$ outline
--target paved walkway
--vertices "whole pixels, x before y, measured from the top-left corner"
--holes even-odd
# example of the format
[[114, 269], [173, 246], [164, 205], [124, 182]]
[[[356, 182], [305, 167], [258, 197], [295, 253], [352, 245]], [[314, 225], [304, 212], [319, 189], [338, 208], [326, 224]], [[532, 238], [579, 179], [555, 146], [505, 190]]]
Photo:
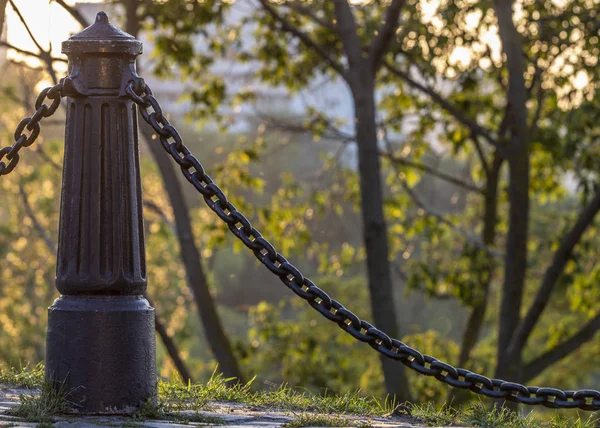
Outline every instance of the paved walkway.
[[[52, 417], [55, 421], [53, 426], [57, 428], [87, 428], [110, 427], [134, 427], [167, 428], [198, 426], [223, 426], [223, 424], [212, 424], [208, 421], [202, 422], [210, 417], [215, 417], [223, 419], [227, 428], [255, 427], [273, 428], [282, 426], [300, 417], [314, 414], [307, 412], [280, 411], [254, 407], [238, 403], [228, 402], [211, 402], [208, 407], [211, 411], [188, 411], [176, 412], [190, 422], [176, 422], [165, 420], [141, 420], [128, 417], [112, 416], [62, 416]], [[0, 427], [37, 427], [39, 423], [24, 422], [7, 414], [8, 410], [19, 404], [19, 395], [32, 392], [22, 389], [16, 389], [0, 385]], [[344, 415], [343, 417], [351, 421], [353, 426], [369, 426], [375, 428], [426, 428], [408, 417], [396, 416], [386, 418], [378, 417], [365, 417]]]

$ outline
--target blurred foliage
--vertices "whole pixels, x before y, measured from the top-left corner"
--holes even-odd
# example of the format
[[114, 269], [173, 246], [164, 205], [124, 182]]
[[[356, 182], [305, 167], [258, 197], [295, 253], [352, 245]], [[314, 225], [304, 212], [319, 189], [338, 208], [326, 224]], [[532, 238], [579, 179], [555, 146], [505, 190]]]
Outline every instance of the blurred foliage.
[[[230, 1], [140, 1], [139, 18], [155, 48], [151, 58], [157, 76], [179, 80], [187, 89], [181, 99], [189, 109], [187, 122], [174, 120], [190, 147], [230, 198], [275, 245], [319, 285], [365, 319], [370, 319], [359, 218], [359, 187], [349, 118], [333, 116], [335, 109], [309, 103], [301, 115], [269, 106], [273, 88], [284, 90], [285, 97], [318, 91], [318, 85], [336, 80], [315, 52], [304, 48], [289, 34], [274, 30], [273, 18], [252, 6], [228, 21]], [[491, 374], [495, 363], [495, 342], [507, 208], [505, 168], [501, 168], [498, 198], [497, 240], [492, 250], [501, 257], [490, 257], [477, 243], [483, 224], [483, 196], [404, 164], [399, 168], [384, 157], [385, 205], [403, 341], [452, 364], [458, 359], [461, 332], [468, 310], [482, 299], [481, 285], [493, 271], [489, 307], [480, 341], [469, 362], [469, 368]], [[597, 186], [597, 167], [600, 158], [599, 129], [597, 2], [582, 0], [559, 2], [526, 0], [519, 2], [515, 17], [523, 42], [532, 115], [531, 188], [532, 205], [526, 301], [528, 306], [559, 242]], [[186, 187], [197, 240], [227, 332], [233, 337], [246, 375], [258, 377], [255, 388], [285, 382], [320, 392], [342, 393], [359, 388], [371, 396], [384, 394], [378, 355], [321, 318], [260, 267], [190, 189]], [[43, 361], [46, 309], [54, 296], [54, 252], [41, 233], [56, 243], [62, 155], [61, 124], [44, 127], [37, 155], [34, 147], [24, 153], [17, 172], [0, 180], [0, 362], [10, 366]], [[430, 2], [409, 0], [392, 50], [386, 59], [446, 98], [481, 125], [497, 131], [504, 116], [506, 77], [499, 46], [493, 42], [498, 27], [489, 1], [440, 1], [437, 7]], [[436, 104], [383, 67], [378, 76], [378, 121], [382, 124], [381, 143], [402, 159], [423, 163], [480, 188], [487, 186], [485, 170], [468, 131]], [[171, 211], [156, 167], [142, 147], [143, 196], [161, 211], [145, 210], [149, 292], [196, 380], [209, 378], [215, 365], [198, 321], [180, 260]], [[546, 312], [524, 352], [526, 362], [568, 337], [598, 312], [598, 220], [576, 248]], [[0, 146], [8, 145], [14, 128], [33, 101], [35, 84], [45, 76], [11, 64], [6, 68], [0, 100]], [[590, 386], [600, 377], [598, 343], [590, 342], [542, 374], [535, 382], [570, 388]], [[280, 11], [341, 62], [339, 40], [328, 28], [313, 28], [310, 19], [282, 5]], [[365, 45], [381, 20], [384, 2], [376, 1], [353, 8]], [[448, 389], [433, 380], [416, 375], [409, 377], [415, 398], [443, 402]], [[225, 59], [241, 65], [249, 84], [234, 84], [217, 71]], [[220, 133], [236, 123], [239, 108], [256, 108], [246, 130]], [[310, 5], [326, 23], [333, 20], [331, 1], [314, 0]], [[176, 372], [164, 349], [159, 345], [159, 374], [169, 378]], [[21, 187], [35, 213], [35, 222], [25, 209]], [[490, 164], [491, 150], [484, 145], [483, 156]]]

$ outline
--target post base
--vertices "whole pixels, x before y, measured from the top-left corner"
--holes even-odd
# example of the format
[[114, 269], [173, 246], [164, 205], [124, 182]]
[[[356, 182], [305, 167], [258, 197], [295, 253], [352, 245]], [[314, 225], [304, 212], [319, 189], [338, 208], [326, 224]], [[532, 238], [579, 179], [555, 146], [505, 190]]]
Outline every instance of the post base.
[[74, 413], [91, 414], [129, 414], [134, 412], [147, 400], [154, 400], [156, 396], [155, 327], [154, 310], [143, 296], [60, 296], [49, 309], [46, 358], [46, 379], [66, 394]]

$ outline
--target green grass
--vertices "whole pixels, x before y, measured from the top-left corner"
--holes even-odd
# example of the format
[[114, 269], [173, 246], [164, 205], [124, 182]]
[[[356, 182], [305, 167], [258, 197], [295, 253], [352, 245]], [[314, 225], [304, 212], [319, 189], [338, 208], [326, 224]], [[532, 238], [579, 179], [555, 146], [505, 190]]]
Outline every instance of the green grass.
[[[253, 391], [252, 386], [253, 379], [245, 384], [230, 385], [232, 379], [227, 379], [215, 372], [205, 384], [184, 384], [176, 380], [158, 382], [158, 396], [154, 403], [148, 401], [134, 416], [141, 419], [164, 419], [167, 414], [184, 410], [208, 410], [210, 401], [225, 401], [236, 402], [267, 409], [279, 409], [293, 411], [344, 414], [353, 414], [369, 416], [382, 416], [392, 413], [398, 404], [393, 400], [380, 400], [374, 397], [363, 397], [359, 391], [338, 395], [317, 395], [305, 390], [290, 387], [284, 384], [272, 391]], [[24, 367], [18, 370], [13, 369], [3, 370], [0, 366], [0, 382], [16, 386], [23, 386], [29, 388], [41, 388], [44, 384], [44, 368], [41, 364], [33, 368]]]
[[459, 415], [460, 411], [447, 406], [438, 407], [433, 403], [430, 402], [426, 403], [409, 405], [410, 415], [418, 419], [427, 426], [444, 426], [457, 425], [459, 422]]
[[225, 401], [243, 403], [254, 407], [273, 408], [295, 411], [311, 411], [319, 413], [356, 414], [368, 416], [382, 416], [390, 413], [397, 407], [394, 400], [379, 400], [374, 397], [367, 397], [361, 396], [360, 391], [339, 395], [316, 395], [308, 391], [289, 387], [285, 383], [273, 391], [253, 391], [252, 386], [253, 380], [245, 384], [229, 385], [230, 380], [214, 373], [210, 380], [204, 384], [190, 384], [186, 385], [176, 381], [166, 382], [159, 382], [159, 400], [166, 411], [193, 410], [206, 409], [211, 401]]
[[226, 423], [225, 419], [217, 416], [199, 414], [201, 413], [187, 414], [183, 415], [178, 413], [174, 413], [166, 410], [164, 402], [159, 399], [146, 401], [138, 411], [133, 416], [134, 420], [142, 420], [140, 421], [151, 419], [164, 420], [168, 420], [180, 423], [190, 423], [190, 422], [214, 425], [225, 425]]
[[67, 394], [61, 388], [57, 389], [53, 388], [50, 384], [44, 383], [39, 394], [24, 394], [20, 396], [20, 404], [9, 410], [8, 414], [19, 418], [24, 421], [30, 422], [51, 423], [55, 422], [51, 416], [67, 412], [70, 404], [67, 398]]
[[[231, 385], [231, 381], [216, 373], [216, 369], [212, 377], [204, 384], [184, 384], [177, 380], [159, 381], [158, 396], [143, 405], [128, 423], [138, 426], [137, 422], [150, 419], [172, 420], [177, 422], [219, 425], [225, 423], [225, 419], [200, 414], [182, 415], [175, 412], [187, 410], [197, 411], [211, 409], [211, 403], [216, 401], [235, 402], [267, 410], [271, 409], [299, 414], [288, 426], [357, 426], [355, 421], [346, 419], [342, 415], [359, 415], [365, 417], [397, 415], [404, 409], [426, 426], [453, 426], [491, 428], [600, 428], [599, 418], [586, 412], [581, 416], [573, 411], [573, 416], [566, 417], [559, 413], [518, 414], [502, 408], [491, 409], [487, 401], [478, 401], [456, 408], [449, 406], [437, 406], [431, 403], [401, 405], [393, 400], [364, 396], [358, 391], [341, 395], [317, 395], [305, 390], [290, 387], [284, 384], [271, 391], [253, 391], [252, 383], [254, 379], [247, 383]], [[41, 364], [31, 368], [26, 366], [19, 369], [6, 369], [0, 366], [0, 383], [40, 390], [38, 395], [22, 395], [20, 404], [9, 412], [25, 421], [39, 422], [48, 426], [53, 422], [52, 416], [63, 413], [68, 409], [69, 403], [65, 393], [53, 389], [44, 383], [44, 368]]]
[[41, 388], [44, 383], [44, 365], [40, 363], [33, 367], [28, 366], [30, 365], [22, 366], [18, 369], [12, 368], [6, 368], [0, 364], [0, 383], [1, 383], [17, 387], [22, 387], [30, 389], [34, 389]]
[[292, 428], [307, 427], [355, 427], [366, 428], [371, 426], [369, 423], [355, 421], [339, 416], [323, 415], [307, 414], [303, 414], [291, 421], [282, 425], [284, 427]]
[[490, 408], [482, 402], [475, 402], [456, 408], [449, 406], [438, 407], [430, 403], [419, 404], [410, 406], [412, 416], [428, 426], [452, 426], [494, 428], [596, 428], [600, 426], [598, 417], [593, 414], [583, 418], [581, 416], [567, 417], [560, 415], [554, 415], [549, 419], [545, 419], [531, 412], [524, 415], [514, 412], [506, 408]]

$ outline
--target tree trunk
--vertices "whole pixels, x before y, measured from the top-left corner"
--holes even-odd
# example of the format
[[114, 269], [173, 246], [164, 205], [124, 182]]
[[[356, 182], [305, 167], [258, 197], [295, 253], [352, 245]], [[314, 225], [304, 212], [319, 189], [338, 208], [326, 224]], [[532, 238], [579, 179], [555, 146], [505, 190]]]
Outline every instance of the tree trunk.
[[512, 19], [512, 0], [495, 0], [494, 7], [499, 25], [499, 32], [506, 61], [509, 78], [507, 101], [511, 107], [508, 128], [511, 134], [507, 154], [509, 169], [509, 199], [508, 230], [506, 247], [504, 284], [501, 302], [496, 377], [509, 377], [514, 381], [518, 381], [521, 363], [521, 354], [508, 356], [506, 352], [513, 334], [519, 323], [527, 264], [527, 251], [529, 212], [529, 149], [525, 82], [522, 46], [519, 34]]
[[167, 329], [160, 318], [153, 301], [147, 295], [145, 296], [151, 306], [155, 308], [155, 323], [156, 331], [159, 335], [182, 380], [184, 384], [193, 383], [193, 380], [187, 366], [181, 357], [180, 357], [178, 349], [170, 335], [168, 334]]
[[[480, 276], [482, 280], [482, 294], [480, 302], [474, 306], [466, 325], [463, 335], [461, 350], [458, 362], [458, 367], [464, 367], [468, 361], [473, 348], [477, 342], [484, 321], [488, 303], [489, 287], [491, 283], [495, 266], [492, 259], [493, 255], [488, 255], [488, 267]], [[482, 241], [487, 247], [492, 247], [495, 243], [497, 219], [498, 189], [499, 178], [502, 159], [499, 154], [496, 153], [491, 167], [487, 176], [487, 180], [484, 198], [484, 207]]]
[[[473, 308], [468, 318], [462, 338], [461, 348], [458, 361], [458, 367], [465, 368], [471, 356], [471, 353], [478, 341], [484, 322], [488, 304], [489, 290], [495, 268], [494, 255], [487, 254], [489, 264], [479, 275], [482, 285], [480, 300]], [[482, 241], [487, 247], [493, 247], [495, 242], [497, 221], [498, 188], [502, 157], [496, 152], [490, 169], [487, 174], [487, 179], [484, 197], [484, 205]], [[454, 388], [449, 391], [447, 403], [457, 406], [472, 398], [472, 392]]]
[[5, 14], [6, 6], [8, 2], [8, 0], [0, 0], [0, 36], [2, 35], [2, 31], [4, 23], [5, 18]]
[[[376, 123], [375, 119], [374, 76], [367, 61], [363, 61], [360, 67], [353, 72], [351, 88], [353, 93], [358, 151], [363, 231], [363, 236], [366, 253], [368, 281], [372, 311], [375, 325], [391, 337], [399, 337], [398, 323], [396, 314], [390, 268], [387, 230], [383, 210], [383, 199]], [[381, 356], [381, 360], [387, 392], [395, 396], [399, 402], [410, 401], [411, 397], [404, 368], [400, 362]]]
[[177, 237], [180, 245], [180, 254], [185, 268], [187, 284], [192, 291], [201, 322], [208, 342], [212, 349], [221, 371], [226, 378], [233, 377], [242, 382], [242, 376], [232, 349], [217, 312], [214, 300], [209, 290], [208, 282], [201, 263], [201, 256], [194, 240], [187, 204], [184, 198], [179, 181], [169, 156], [158, 142], [152, 140], [153, 130], [146, 124], [141, 122], [140, 116], [140, 128], [155, 161], [159, 168], [168, 197], [173, 210], [175, 220]]
[[[187, 284], [193, 294], [199, 317], [207, 339], [222, 372], [226, 378], [234, 378], [239, 382], [243, 381], [236, 359], [217, 312], [214, 300], [209, 290], [208, 282], [201, 263], [201, 255], [195, 243], [188, 208], [182, 192], [180, 184], [169, 155], [164, 152], [159, 142], [153, 142], [154, 131], [143, 120], [140, 114], [140, 131], [144, 137], [161, 174], [173, 211], [175, 220], [177, 237], [180, 245], [180, 255], [185, 268]], [[126, 14], [126, 31], [136, 37], [141, 27], [137, 15], [137, 0], [129, 0], [125, 2]]]

